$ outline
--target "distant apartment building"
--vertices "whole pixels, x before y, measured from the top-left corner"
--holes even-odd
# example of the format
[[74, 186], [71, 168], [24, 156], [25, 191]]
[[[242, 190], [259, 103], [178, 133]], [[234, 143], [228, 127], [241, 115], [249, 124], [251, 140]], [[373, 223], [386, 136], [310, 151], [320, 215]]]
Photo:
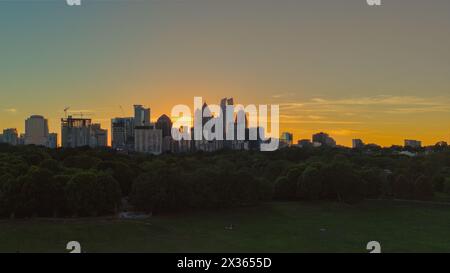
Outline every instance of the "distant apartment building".
[[172, 130], [172, 124], [173, 126], [171, 119], [166, 115], [164, 114], [160, 116], [155, 124], [155, 128], [161, 130], [162, 132], [162, 136], [163, 140], [162, 145], [162, 151], [165, 152], [169, 152], [173, 150], [173, 142], [171, 130]]
[[151, 125], [151, 121], [150, 119], [151, 115], [150, 108], [145, 108], [141, 105], [134, 105], [134, 120], [135, 124], [134, 125], [135, 127], [140, 126], [149, 126]]
[[42, 116], [38, 115], [34, 115], [30, 117], [25, 121], [25, 145], [47, 146], [48, 142], [49, 129], [48, 128], [48, 121]]
[[[313, 144], [315, 147], [320, 146], [335, 147], [336, 145], [336, 141], [327, 134], [323, 132], [319, 132], [321, 133], [314, 134], [312, 137]], [[319, 144], [321, 145], [318, 145]]]
[[104, 147], [108, 146], [108, 130], [104, 129], [102, 129], [100, 124], [92, 124], [90, 130], [90, 139], [89, 146], [94, 148], [97, 147]]
[[360, 139], [353, 139], [352, 142], [352, 148], [357, 149], [364, 148], [365, 146], [364, 142]]
[[19, 143], [19, 139], [17, 129], [13, 128], [3, 129], [3, 134], [1, 135], [0, 142], [6, 143], [12, 145], [18, 145]]
[[49, 133], [48, 138], [47, 145], [46, 145], [48, 148], [55, 149], [58, 147], [58, 134], [54, 133]]
[[405, 146], [404, 144], [405, 147], [414, 148], [421, 148], [422, 146], [422, 142], [417, 140], [405, 140], [404, 142]]
[[[234, 109], [232, 113], [228, 113], [227, 106], [234, 106], [234, 102], [233, 98], [223, 98], [220, 103], [220, 107], [222, 112], [222, 116], [221, 116], [223, 124], [223, 132], [224, 148], [232, 148], [233, 144], [233, 142], [225, 140], [228, 138], [226, 138], [227, 132], [232, 135], [232, 133], [237, 134], [234, 132], [232, 132], [233, 125]], [[237, 129], [235, 124], [234, 127], [234, 131], [238, 130]], [[227, 116], [231, 116], [229, 120], [227, 120]], [[245, 116], [245, 111], [244, 114]], [[247, 121], [246, 124], [247, 126]]]
[[162, 153], [162, 148], [163, 142], [162, 131], [161, 129], [157, 129], [153, 126], [137, 126], [134, 128], [135, 138], [135, 151], [137, 152], [158, 155]]
[[280, 145], [288, 146], [292, 146], [293, 142], [293, 134], [289, 132], [284, 132], [281, 134], [280, 141]]
[[73, 148], [87, 146], [94, 147], [106, 147], [108, 141], [107, 137], [108, 133], [107, 130], [101, 128], [100, 124], [92, 124], [92, 119], [80, 118], [74, 118], [70, 115], [67, 119], [61, 119], [62, 147], [69, 147]]
[[130, 151], [134, 150], [134, 117], [127, 117], [125, 118], [116, 118], [112, 119], [111, 124], [111, 135], [112, 139], [111, 143], [113, 149], [120, 150]]

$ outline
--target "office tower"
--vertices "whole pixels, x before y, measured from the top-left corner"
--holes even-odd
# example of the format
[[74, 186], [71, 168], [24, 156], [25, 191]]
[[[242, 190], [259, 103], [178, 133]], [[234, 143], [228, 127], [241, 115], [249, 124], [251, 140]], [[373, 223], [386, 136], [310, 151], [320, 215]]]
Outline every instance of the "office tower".
[[55, 133], [50, 133], [48, 136], [47, 147], [52, 149], [56, 149], [58, 146], [58, 135]]
[[407, 140], [403, 141], [405, 142], [405, 147], [414, 148], [421, 148], [422, 144], [421, 141], [415, 140]]
[[163, 152], [168, 152], [174, 149], [172, 149], [172, 148], [174, 141], [173, 141], [171, 132], [172, 128], [172, 122], [170, 118], [167, 115], [163, 114], [163, 115], [159, 117], [155, 125], [156, 129], [158, 129], [162, 130], [162, 135], [163, 139], [162, 148]]
[[280, 142], [285, 145], [290, 146], [293, 144], [293, 134], [289, 132], [283, 132], [281, 135]]
[[37, 115], [33, 115], [25, 121], [25, 145], [31, 145], [46, 146], [48, 141], [48, 136], [49, 132], [48, 125], [48, 121], [42, 116]]
[[17, 129], [13, 128], [11, 128], [3, 130], [2, 138], [1, 138], [0, 142], [7, 143], [11, 145], [18, 145], [19, 143]]
[[[335, 147], [336, 145], [336, 143], [334, 139], [330, 137], [329, 136], [328, 134], [321, 132], [317, 134], [314, 134], [312, 138], [314, 147], [315, 146], [322, 146]], [[318, 144], [320, 145], [317, 145]]]
[[89, 146], [93, 148], [98, 147], [106, 147], [108, 144], [108, 130], [104, 129], [102, 129], [100, 124], [92, 124], [90, 128], [90, 139]]
[[116, 118], [112, 119], [111, 124], [112, 148], [117, 150], [134, 151], [134, 117], [127, 117], [125, 118]]
[[356, 149], [364, 148], [365, 144], [364, 143], [361, 139], [353, 139], [352, 142], [352, 146], [355, 150]]
[[150, 119], [151, 115], [150, 108], [145, 108], [141, 105], [134, 105], [134, 126], [150, 126], [151, 122]]
[[158, 119], [155, 125], [156, 127], [156, 129], [161, 129], [162, 131], [162, 136], [164, 137], [171, 136], [172, 125], [172, 121], [171, 120], [167, 115], [163, 114]]
[[234, 102], [233, 98], [223, 98], [220, 103], [221, 111], [222, 111], [223, 129], [223, 140], [225, 141], [224, 146], [226, 148], [231, 148], [231, 146], [232, 142], [228, 141], [226, 141], [226, 136], [227, 132], [230, 134], [235, 134], [235, 132], [231, 131], [233, 127], [233, 124], [234, 110], [233, 108], [233, 113], [230, 113], [231, 119], [232, 120], [227, 120], [228, 111], [227, 110], [227, 106], [234, 106]]
[[162, 129], [155, 129], [154, 126], [138, 126], [134, 128], [135, 138], [135, 151], [137, 152], [158, 155], [162, 153]]

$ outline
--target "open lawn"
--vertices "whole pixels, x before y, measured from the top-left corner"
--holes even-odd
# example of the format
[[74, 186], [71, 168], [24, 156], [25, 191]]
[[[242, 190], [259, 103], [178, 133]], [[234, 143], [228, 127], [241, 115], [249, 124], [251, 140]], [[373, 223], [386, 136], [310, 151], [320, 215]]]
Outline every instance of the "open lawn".
[[[0, 252], [65, 252], [66, 242], [75, 240], [81, 243], [83, 252], [367, 252], [366, 247], [367, 242], [375, 240], [381, 242], [382, 252], [450, 252], [450, 205], [443, 205], [388, 201], [367, 201], [357, 205], [348, 205], [332, 203], [302, 203], [292, 202], [268, 203], [255, 207], [230, 210], [196, 212], [156, 216], [145, 220], [121, 220], [110, 218], [72, 219], [55, 219], [0, 220]], [[232, 223], [233, 230], [225, 229]]]

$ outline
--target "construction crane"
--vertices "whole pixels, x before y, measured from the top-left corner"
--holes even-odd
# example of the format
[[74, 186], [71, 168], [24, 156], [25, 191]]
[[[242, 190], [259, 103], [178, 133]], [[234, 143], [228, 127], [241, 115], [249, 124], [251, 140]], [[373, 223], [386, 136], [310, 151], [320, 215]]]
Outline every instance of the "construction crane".
[[71, 107], [67, 107], [64, 109], [65, 117], [66, 119], [67, 117], [67, 112], [70, 108]]

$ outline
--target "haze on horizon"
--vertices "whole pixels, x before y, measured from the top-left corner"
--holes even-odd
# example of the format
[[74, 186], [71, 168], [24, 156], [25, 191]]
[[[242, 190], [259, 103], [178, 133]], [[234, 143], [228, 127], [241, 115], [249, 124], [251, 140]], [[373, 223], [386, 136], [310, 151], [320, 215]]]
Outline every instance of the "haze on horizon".
[[33, 114], [40, 114], [49, 119], [50, 130], [60, 134], [60, 118], [64, 116], [63, 108], [70, 106], [73, 114], [81, 112], [109, 130], [111, 117], [132, 116], [132, 104], [142, 104], [152, 108], [152, 120], [163, 114], [169, 114], [175, 104], [193, 105], [193, 96], [202, 96], [209, 104], [218, 104], [222, 97], [233, 97], [239, 104], [280, 104], [281, 131], [294, 132], [294, 139], [310, 138], [314, 132], [326, 131], [342, 145], [351, 145], [351, 138], [361, 138], [367, 143], [376, 143], [386, 146], [403, 143], [404, 138], [421, 140], [427, 145], [443, 140], [450, 141], [450, 0], [382, 0], [382, 7], [369, 7], [364, 0], [234, 0], [167, 0], [163, 1], [145, 0], [83, 0], [81, 7], [68, 7], [63, 0], [44, 1], [0, 1], [0, 129], [12, 127], [24, 132], [24, 119]]

